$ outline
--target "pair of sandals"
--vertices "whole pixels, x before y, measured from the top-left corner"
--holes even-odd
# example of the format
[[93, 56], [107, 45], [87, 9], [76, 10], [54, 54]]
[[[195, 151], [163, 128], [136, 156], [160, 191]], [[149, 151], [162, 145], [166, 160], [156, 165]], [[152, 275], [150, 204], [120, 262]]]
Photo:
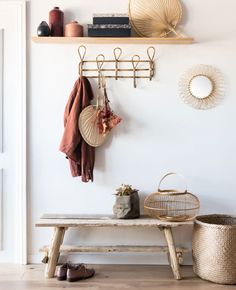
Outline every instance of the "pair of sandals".
[[83, 279], [87, 279], [93, 277], [95, 273], [95, 270], [92, 268], [88, 268], [83, 264], [75, 264], [67, 263], [58, 267], [56, 275], [57, 276], [57, 280], [61, 281], [66, 280], [70, 282], [75, 282]]

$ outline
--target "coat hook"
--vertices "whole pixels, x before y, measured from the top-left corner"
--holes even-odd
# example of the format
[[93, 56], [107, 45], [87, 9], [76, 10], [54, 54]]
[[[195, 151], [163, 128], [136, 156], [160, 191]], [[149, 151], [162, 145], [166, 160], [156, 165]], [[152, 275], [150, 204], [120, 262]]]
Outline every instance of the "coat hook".
[[86, 47], [84, 45], [80, 45], [82, 46], [79, 46], [78, 51], [79, 56], [81, 61], [85, 61], [84, 60], [86, 53]]
[[140, 61], [140, 56], [138, 55], [134, 55], [132, 59], [133, 72], [133, 76], [134, 88], [138, 87], [137, 86], [136, 79], [136, 70]]
[[155, 58], [156, 51], [154, 47], [152, 46], [147, 49], [147, 54], [150, 61], [150, 82], [154, 76], [155, 72], [154, 58]]
[[115, 79], [118, 80], [118, 63], [120, 58], [122, 54], [122, 49], [120, 47], [116, 47], [114, 50], [115, 64]]
[[80, 58], [79, 71], [80, 76], [83, 76], [83, 65], [86, 53], [86, 47], [83, 45], [81, 45], [80, 47], [79, 45], [78, 52]]
[[99, 54], [96, 59], [97, 66], [98, 72], [98, 82], [99, 90], [102, 86], [102, 71], [101, 73], [102, 67], [103, 65], [105, 60], [105, 56], [103, 54]]

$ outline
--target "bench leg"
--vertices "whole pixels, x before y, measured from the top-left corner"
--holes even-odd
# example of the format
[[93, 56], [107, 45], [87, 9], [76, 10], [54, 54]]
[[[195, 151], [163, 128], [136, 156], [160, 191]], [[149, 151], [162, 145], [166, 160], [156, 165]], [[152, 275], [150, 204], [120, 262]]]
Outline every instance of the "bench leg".
[[57, 227], [54, 230], [53, 238], [52, 239], [49, 250], [48, 257], [48, 263], [46, 264], [45, 273], [45, 278], [53, 278], [54, 276], [56, 267], [60, 252], [60, 247], [63, 242], [65, 232], [65, 228]]
[[180, 269], [177, 256], [172, 233], [171, 227], [164, 227], [164, 232], [168, 247], [170, 256], [170, 265], [172, 269], [175, 279], [180, 280], [181, 278]]

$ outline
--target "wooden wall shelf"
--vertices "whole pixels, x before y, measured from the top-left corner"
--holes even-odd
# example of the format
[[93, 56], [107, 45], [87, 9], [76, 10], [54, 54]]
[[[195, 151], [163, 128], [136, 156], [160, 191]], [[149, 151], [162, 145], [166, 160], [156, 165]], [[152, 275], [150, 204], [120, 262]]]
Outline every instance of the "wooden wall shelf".
[[115, 38], [107, 37], [109, 38], [97, 37], [32, 37], [32, 39], [35, 43], [56, 44], [190, 44], [194, 42], [194, 39], [190, 37], [185, 37], [153, 38], [132, 37], [128, 38]]

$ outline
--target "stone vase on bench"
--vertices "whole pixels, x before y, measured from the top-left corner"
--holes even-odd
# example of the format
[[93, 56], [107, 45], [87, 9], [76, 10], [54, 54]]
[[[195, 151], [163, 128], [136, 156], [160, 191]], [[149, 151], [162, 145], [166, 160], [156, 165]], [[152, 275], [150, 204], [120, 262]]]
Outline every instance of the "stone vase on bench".
[[140, 216], [140, 206], [139, 199], [138, 190], [133, 190], [131, 186], [123, 185], [118, 190], [117, 188], [116, 199], [115, 203], [113, 207], [113, 212], [116, 218], [121, 219], [130, 219], [139, 218]]

